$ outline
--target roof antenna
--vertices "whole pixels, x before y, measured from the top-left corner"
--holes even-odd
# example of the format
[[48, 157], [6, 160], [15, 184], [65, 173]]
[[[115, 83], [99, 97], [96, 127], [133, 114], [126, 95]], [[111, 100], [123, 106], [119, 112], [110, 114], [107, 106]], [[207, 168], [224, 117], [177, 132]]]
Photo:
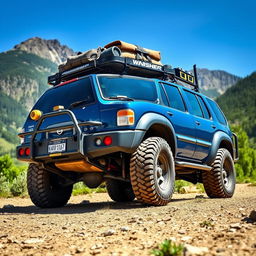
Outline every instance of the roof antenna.
[[198, 82], [197, 71], [196, 64], [193, 65], [193, 69], [195, 80], [195, 91], [198, 92], [199, 92], [199, 86]]

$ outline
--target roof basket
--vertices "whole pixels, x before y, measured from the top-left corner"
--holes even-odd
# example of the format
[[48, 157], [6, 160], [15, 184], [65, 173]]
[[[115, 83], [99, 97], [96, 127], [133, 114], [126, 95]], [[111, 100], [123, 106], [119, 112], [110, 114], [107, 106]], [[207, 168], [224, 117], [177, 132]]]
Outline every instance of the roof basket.
[[106, 51], [107, 54], [101, 54], [99, 58], [89, 61], [86, 63], [62, 72], [59, 72], [53, 75], [48, 77], [48, 83], [54, 86], [71, 79], [91, 74], [112, 74], [129, 75], [150, 78], [155, 78], [160, 79], [166, 81], [170, 81], [188, 87], [190, 86], [194, 91], [199, 91], [197, 76], [196, 65], [194, 65], [194, 74], [192, 74], [179, 68], [173, 68], [168, 65], [161, 65], [152, 63], [152, 62], [141, 60], [126, 57], [116, 56]]

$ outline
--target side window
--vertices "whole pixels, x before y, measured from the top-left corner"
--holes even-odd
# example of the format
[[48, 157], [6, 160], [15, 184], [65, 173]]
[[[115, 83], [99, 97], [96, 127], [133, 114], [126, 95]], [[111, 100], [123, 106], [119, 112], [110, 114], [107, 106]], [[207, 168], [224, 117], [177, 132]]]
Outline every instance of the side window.
[[164, 104], [164, 105], [169, 106], [169, 103], [165, 92], [161, 84], [160, 86], [160, 91], [162, 100]]
[[201, 117], [203, 117], [203, 113], [200, 106], [198, 101], [196, 95], [190, 92], [185, 90], [185, 92], [188, 98], [190, 104], [192, 108], [191, 113], [191, 114]]
[[203, 111], [204, 116], [206, 119], [210, 119], [210, 117], [211, 117], [208, 109], [204, 101], [201, 96], [196, 95], [198, 96], [197, 97], [201, 106], [201, 107]]
[[185, 106], [180, 93], [177, 87], [171, 86], [172, 85], [163, 84], [164, 87], [168, 96], [170, 104], [170, 107], [183, 111], [185, 111]]
[[220, 109], [218, 105], [213, 101], [209, 99], [207, 99], [208, 102], [212, 108], [219, 122], [224, 125], [227, 125], [227, 122], [225, 117], [223, 113]]

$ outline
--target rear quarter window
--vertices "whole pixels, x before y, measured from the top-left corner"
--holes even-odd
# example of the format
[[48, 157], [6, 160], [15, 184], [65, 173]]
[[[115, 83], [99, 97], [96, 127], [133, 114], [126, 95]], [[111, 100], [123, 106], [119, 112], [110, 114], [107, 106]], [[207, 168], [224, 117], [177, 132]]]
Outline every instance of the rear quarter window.
[[223, 113], [217, 104], [217, 103], [209, 99], [207, 99], [207, 100], [216, 116], [219, 122], [224, 125], [227, 125], [227, 122], [225, 117]]
[[170, 107], [184, 112], [186, 111], [184, 103], [181, 95], [178, 88], [174, 86], [166, 84], [163, 84], [165, 90], [168, 96], [168, 98], [170, 103]]

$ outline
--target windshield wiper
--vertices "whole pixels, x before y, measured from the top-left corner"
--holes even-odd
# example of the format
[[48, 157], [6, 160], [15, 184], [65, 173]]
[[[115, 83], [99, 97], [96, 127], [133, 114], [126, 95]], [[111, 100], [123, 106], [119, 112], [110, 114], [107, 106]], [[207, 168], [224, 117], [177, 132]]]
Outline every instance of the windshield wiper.
[[135, 100], [126, 96], [119, 95], [115, 96], [107, 97], [110, 99], [114, 99], [124, 101], [133, 101]]
[[69, 108], [73, 108], [84, 103], [88, 103], [88, 100], [79, 100], [81, 101], [77, 101], [70, 104]]

